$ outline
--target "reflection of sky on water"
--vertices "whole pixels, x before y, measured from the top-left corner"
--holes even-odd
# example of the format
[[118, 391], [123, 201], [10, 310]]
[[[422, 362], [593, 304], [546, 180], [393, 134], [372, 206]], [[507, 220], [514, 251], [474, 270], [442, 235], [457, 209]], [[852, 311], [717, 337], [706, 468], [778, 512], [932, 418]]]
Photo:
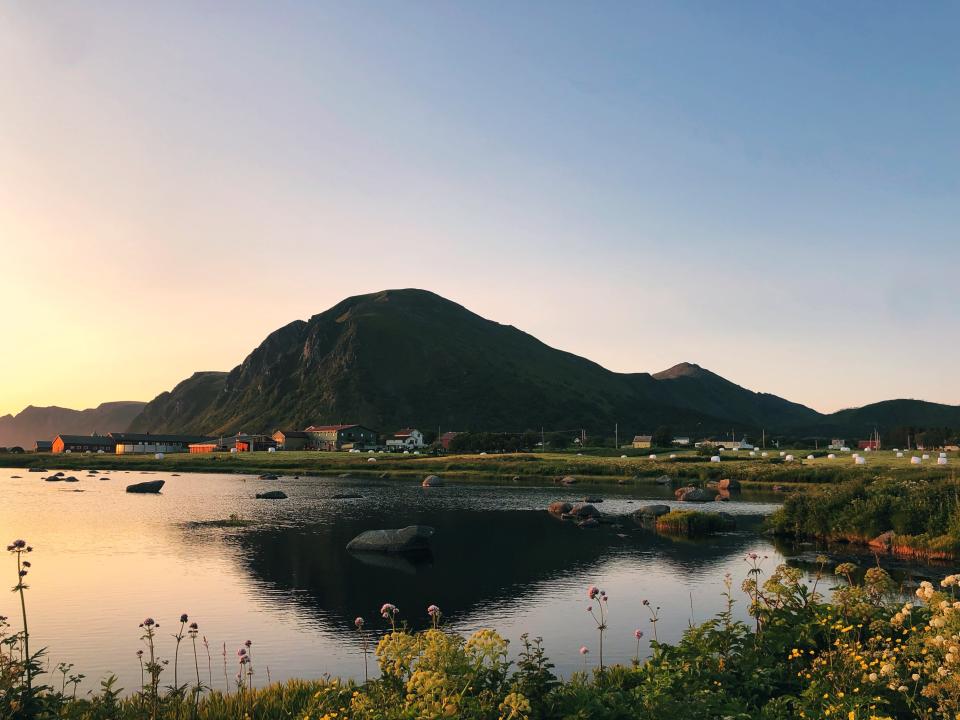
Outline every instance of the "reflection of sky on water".
[[[603, 488], [453, 485], [429, 491], [407, 482], [366, 482], [324, 478], [284, 479], [279, 483], [291, 497], [283, 502], [254, 501], [254, 492], [278, 485], [236, 475], [173, 475], [114, 472], [108, 481], [82, 475], [78, 484], [49, 483], [24, 470], [0, 470], [0, 529], [6, 542], [22, 536], [36, 547], [28, 602], [34, 646], [48, 646], [51, 666], [66, 660], [93, 680], [114, 671], [128, 690], [139, 683], [138, 625], [148, 614], [161, 622], [162, 654], [171, 657], [176, 618], [187, 611], [210, 642], [214, 686], [224, 686], [223, 646], [226, 642], [227, 677], [233, 677], [236, 648], [252, 639], [258, 681], [265, 682], [267, 666], [273, 679], [323, 674], [362, 675], [362, 658], [351, 620], [362, 614], [372, 629], [384, 627], [376, 612], [385, 600], [397, 604], [414, 627], [426, 626], [426, 605], [438, 603], [450, 627], [465, 632], [492, 625], [517, 644], [522, 633], [543, 637], [550, 657], [564, 675], [583, 666], [579, 646], [595, 647], [598, 635], [587, 612], [586, 585], [602, 586], [610, 596], [610, 629], [605, 641], [605, 660], [626, 663], [635, 654], [634, 628], [653, 636], [643, 599], [660, 608], [659, 638], [675, 641], [691, 620], [702, 621], [723, 608], [723, 577], [730, 572], [738, 589], [747, 569], [742, 556], [752, 550], [769, 556], [767, 571], [783, 558], [780, 552], [755, 532], [760, 515], [774, 507], [771, 496], [745, 495], [718, 508], [740, 516], [740, 530], [697, 543], [665, 539], [630, 523], [584, 532], [541, 511], [550, 501], [602, 494], [605, 513], [628, 513], [645, 501], [668, 499], [670, 490], [646, 485]], [[344, 551], [348, 540], [366, 528], [403, 526], [415, 522], [437, 527], [436, 545], [430, 558], [356, 557]], [[190, 522], [228, 518], [231, 512], [259, 523], [245, 530], [196, 527]], [[127, 495], [123, 486], [147, 478], [168, 480], [161, 496]], [[0, 594], [0, 614], [18, 617], [12, 592]], [[333, 500], [332, 494], [358, 491], [363, 499]], [[746, 601], [737, 590], [737, 612], [745, 618]], [[205, 678], [207, 659], [202, 644], [199, 650]], [[192, 670], [192, 648], [185, 651]]]

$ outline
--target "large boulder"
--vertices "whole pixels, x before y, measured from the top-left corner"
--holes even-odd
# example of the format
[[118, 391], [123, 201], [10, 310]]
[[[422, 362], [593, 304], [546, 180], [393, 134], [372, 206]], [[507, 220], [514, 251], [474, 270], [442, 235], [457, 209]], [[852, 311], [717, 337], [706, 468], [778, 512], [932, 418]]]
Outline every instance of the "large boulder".
[[653, 504], [644, 506], [636, 510], [634, 514], [650, 517], [658, 517], [669, 513], [671, 509], [668, 505], [662, 504]]
[[347, 546], [347, 550], [353, 551], [397, 553], [423, 551], [429, 549], [431, 539], [436, 531], [429, 526], [413, 525], [398, 529], [385, 529], [365, 531], [351, 540]]
[[692, 488], [686, 488], [684, 492], [679, 496], [679, 500], [686, 502], [706, 502], [714, 500], [714, 494], [704, 489], [690, 487]]
[[260, 474], [259, 479], [264, 480], [277, 480], [278, 476], [275, 474], [270, 473]]
[[741, 488], [741, 484], [739, 480], [735, 479], [730, 479], [727, 478], [719, 480], [718, 487], [720, 490], [733, 491], [739, 491]]
[[126, 492], [130, 493], [151, 494], [159, 493], [166, 482], [163, 480], [155, 480], [132, 484], [126, 487]]
[[437, 487], [445, 485], [443, 481], [439, 476], [435, 475], [429, 475], [423, 480], [422, 485], [424, 487]]
[[287, 499], [288, 496], [281, 490], [273, 490], [255, 494], [256, 499]]
[[559, 515], [568, 514], [572, 510], [573, 506], [571, 503], [562, 501], [554, 501], [548, 507], [548, 511], [553, 514]]
[[569, 514], [577, 518], [599, 517], [600, 513], [592, 504], [584, 503], [578, 503], [572, 507]]

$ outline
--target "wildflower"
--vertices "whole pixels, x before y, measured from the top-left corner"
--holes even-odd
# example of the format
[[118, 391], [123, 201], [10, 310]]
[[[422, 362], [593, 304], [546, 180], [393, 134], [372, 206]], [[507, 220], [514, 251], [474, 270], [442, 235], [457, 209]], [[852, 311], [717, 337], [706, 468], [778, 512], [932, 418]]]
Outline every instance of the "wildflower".
[[354, 625], [358, 630], [362, 630], [364, 626], [364, 622], [363, 618], [358, 616], [354, 621]]
[[579, 653], [582, 655], [587, 655], [589, 652], [588, 648], [585, 646], [581, 646]]
[[185, 613], [180, 615], [180, 621], [183, 625], [184, 624], [188, 622], [188, 615]]
[[142, 658], [144, 654], [144, 651], [141, 649], [136, 652], [136, 656], [139, 658]]
[[596, 598], [600, 594], [600, 590], [595, 586], [592, 585], [588, 587], [587, 592], [588, 598], [592, 600]]
[[248, 649], [250, 649], [252, 645], [252, 641], [248, 639], [248, 640], [245, 641], [244, 646]]
[[427, 613], [431, 617], [440, 613], [439, 607], [435, 605], [430, 605], [427, 609]]
[[389, 619], [398, 613], [398, 608], [394, 605], [390, 603], [385, 603], [381, 608], [380, 612], [382, 617], [385, 619]]
[[147, 617], [140, 625], [140, 627], [150, 628], [156, 625], [154, 619]]
[[643, 636], [643, 631], [639, 629], [634, 630], [634, 635], [635, 639], [640, 640]]
[[247, 652], [246, 648], [242, 647], [238, 649], [237, 653], [238, 657], [242, 659], [243, 658], [247, 656]]

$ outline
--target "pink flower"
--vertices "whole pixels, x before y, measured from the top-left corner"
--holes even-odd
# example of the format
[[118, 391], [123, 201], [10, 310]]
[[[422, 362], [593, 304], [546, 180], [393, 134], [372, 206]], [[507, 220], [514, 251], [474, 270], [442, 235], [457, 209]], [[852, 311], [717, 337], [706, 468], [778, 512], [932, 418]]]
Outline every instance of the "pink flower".
[[430, 605], [427, 609], [428, 615], [432, 617], [440, 613], [439, 607], [435, 605]]
[[638, 629], [636, 629], [634, 633], [634, 637], [638, 640], [642, 638], [644, 634], [642, 630]]
[[587, 592], [588, 598], [592, 600], [596, 598], [600, 594], [600, 590], [595, 586], [592, 585], [588, 587]]
[[363, 618], [358, 616], [355, 620], [354, 623], [358, 630], [363, 628], [364, 624], [364, 622]]
[[585, 646], [581, 646], [579, 653], [582, 655], [587, 655], [589, 651], [587, 647]]

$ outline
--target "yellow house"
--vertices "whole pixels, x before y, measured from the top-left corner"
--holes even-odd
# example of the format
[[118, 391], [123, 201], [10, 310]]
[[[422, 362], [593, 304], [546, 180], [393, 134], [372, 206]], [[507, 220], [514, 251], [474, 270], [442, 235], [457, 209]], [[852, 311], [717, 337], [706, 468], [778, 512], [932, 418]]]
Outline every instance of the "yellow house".
[[652, 436], [648, 435], [638, 435], [633, 438], [632, 447], [638, 449], [647, 448], [651, 447]]

